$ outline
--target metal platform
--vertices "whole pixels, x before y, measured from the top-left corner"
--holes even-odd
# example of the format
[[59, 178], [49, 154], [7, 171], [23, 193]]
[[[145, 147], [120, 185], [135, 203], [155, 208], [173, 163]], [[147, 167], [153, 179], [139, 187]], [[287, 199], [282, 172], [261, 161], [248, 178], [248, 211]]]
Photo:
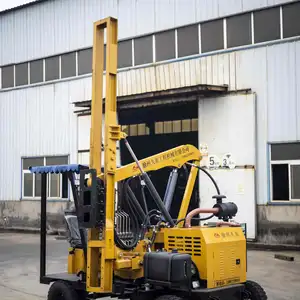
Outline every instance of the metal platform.
[[57, 273], [55, 274], [51, 274], [45, 275], [40, 277], [40, 283], [49, 285], [50, 284], [53, 282], [58, 281], [65, 281], [73, 285], [77, 289], [81, 289], [85, 290], [85, 286], [86, 286], [85, 282], [83, 282], [79, 276], [73, 274], [63, 273]]

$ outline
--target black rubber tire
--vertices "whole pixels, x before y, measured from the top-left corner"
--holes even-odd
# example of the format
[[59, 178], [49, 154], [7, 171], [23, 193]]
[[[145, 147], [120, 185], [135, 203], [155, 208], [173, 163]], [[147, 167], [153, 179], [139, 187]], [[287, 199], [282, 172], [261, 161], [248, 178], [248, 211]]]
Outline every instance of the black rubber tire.
[[[249, 280], [250, 281], [246, 281], [245, 286], [246, 291], [246, 295], [245, 295], [246, 297], [248, 293], [249, 294], [250, 300], [266, 300], [268, 299], [265, 291], [262, 287], [262, 286], [257, 283], [253, 281]], [[249, 298], [244, 298], [247, 299]]]
[[180, 297], [175, 295], [160, 295], [162, 296], [158, 296], [155, 300], [182, 300], [184, 299]]
[[56, 281], [51, 285], [49, 289], [48, 294], [47, 300], [80, 300], [76, 291], [72, 286], [65, 282], [61, 281]]

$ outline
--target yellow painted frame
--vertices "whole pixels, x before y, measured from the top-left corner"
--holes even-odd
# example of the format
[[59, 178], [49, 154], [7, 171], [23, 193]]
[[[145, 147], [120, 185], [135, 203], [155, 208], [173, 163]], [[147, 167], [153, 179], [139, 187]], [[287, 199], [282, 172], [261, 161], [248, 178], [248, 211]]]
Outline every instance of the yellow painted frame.
[[116, 102], [117, 80], [117, 53], [118, 45], [117, 41], [118, 31], [117, 33], [118, 24], [117, 19], [110, 17], [94, 23], [93, 69], [92, 76], [92, 94], [90, 155], [90, 168], [96, 169], [98, 177], [102, 176], [101, 171], [102, 164], [101, 160], [102, 132], [103, 81], [104, 59], [104, 31], [106, 28], [106, 84], [105, 119], [104, 164], [104, 178], [106, 189], [106, 221], [103, 233], [104, 237], [103, 241], [99, 241], [99, 229], [89, 229], [88, 236], [87, 263], [87, 291], [98, 293], [108, 293], [112, 291], [113, 275], [113, 262], [115, 258], [114, 231], [114, 189], [116, 165], [116, 143], [119, 138], [120, 130], [116, 118]]

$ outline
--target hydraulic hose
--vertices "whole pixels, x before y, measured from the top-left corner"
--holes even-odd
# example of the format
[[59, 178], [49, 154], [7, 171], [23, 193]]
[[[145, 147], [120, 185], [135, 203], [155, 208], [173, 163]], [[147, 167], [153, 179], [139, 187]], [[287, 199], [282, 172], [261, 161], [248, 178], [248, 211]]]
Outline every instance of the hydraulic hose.
[[220, 190], [215, 180], [209, 172], [202, 167], [195, 165], [196, 164], [186, 163], [192, 166], [197, 168], [203, 172], [210, 178], [214, 185], [216, 189], [218, 195], [220, 195]]
[[115, 228], [114, 232], [115, 242], [118, 247], [123, 250], [132, 250], [137, 244], [139, 240], [139, 222], [136, 216], [136, 214], [131, 201], [129, 199], [129, 195], [128, 190], [129, 184], [132, 179], [133, 178], [129, 179], [125, 182], [123, 192], [124, 190], [126, 201], [127, 199], [128, 206], [132, 220], [132, 231], [134, 238], [132, 242], [128, 245], [124, 243], [120, 237], [119, 237], [117, 232]]
[[151, 218], [156, 216], [160, 216], [161, 213], [157, 210], [155, 209], [153, 209], [149, 211], [146, 216], [141, 225], [139, 236], [139, 238], [140, 240], [144, 238], [145, 234], [145, 230], [147, 225], [150, 221]]
[[126, 196], [127, 194], [127, 200], [132, 203], [133, 206], [137, 214], [139, 219], [142, 220], [146, 216], [144, 211], [137, 199], [135, 195], [129, 185], [128, 184], [126, 189], [127, 191]]

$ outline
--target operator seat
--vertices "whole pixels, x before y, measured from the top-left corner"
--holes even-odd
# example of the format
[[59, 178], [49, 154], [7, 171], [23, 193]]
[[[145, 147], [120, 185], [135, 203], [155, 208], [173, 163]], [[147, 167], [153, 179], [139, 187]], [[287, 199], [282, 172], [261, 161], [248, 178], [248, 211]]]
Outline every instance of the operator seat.
[[[77, 216], [75, 211], [74, 209], [72, 210], [67, 210], [64, 212], [64, 216], [67, 226], [67, 234], [68, 238], [67, 238], [69, 243], [72, 248], [82, 249], [83, 248], [82, 244], [79, 230], [79, 226]], [[84, 230], [85, 238], [87, 243], [87, 230]]]

